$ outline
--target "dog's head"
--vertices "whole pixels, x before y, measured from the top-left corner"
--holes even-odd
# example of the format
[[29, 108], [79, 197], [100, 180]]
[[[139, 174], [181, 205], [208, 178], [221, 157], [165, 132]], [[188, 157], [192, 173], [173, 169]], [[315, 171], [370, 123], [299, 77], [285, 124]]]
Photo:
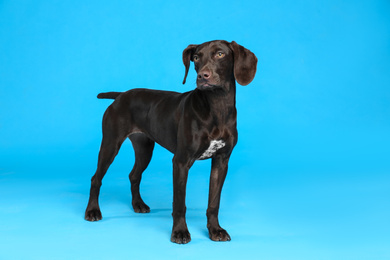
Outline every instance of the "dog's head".
[[257, 62], [257, 58], [252, 52], [233, 41], [230, 43], [226, 41], [217, 40], [217, 41], [206, 42], [200, 45], [189, 45], [183, 52], [183, 62], [185, 66], [185, 76], [183, 81], [183, 85], [186, 81], [190, 65], [190, 61], [194, 62], [197, 75], [197, 88], [202, 90], [223, 87], [229, 82], [236, 80], [241, 85], [248, 85], [254, 78], [256, 72]]

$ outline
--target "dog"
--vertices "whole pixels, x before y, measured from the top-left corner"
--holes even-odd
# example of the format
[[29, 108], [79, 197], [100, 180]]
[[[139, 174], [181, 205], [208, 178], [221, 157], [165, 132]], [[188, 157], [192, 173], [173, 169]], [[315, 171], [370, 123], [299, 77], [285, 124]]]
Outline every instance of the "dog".
[[155, 143], [159, 144], [174, 154], [173, 159], [173, 225], [171, 237], [172, 243], [185, 244], [191, 241], [191, 237], [187, 227], [186, 218], [186, 206], [185, 202], [188, 171], [196, 160], [212, 159], [207, 216], [207, 226], [211, 240], [216, 241], [230, 241], [231, 237], [226, 230], [219, 225], [218, 215], [220, 203], [221, 190], [227, 174], [229, 158], [237, 142], [236, 80], [240, 85], [248, 85], [254, 78], [257, 67], [257, 58], [252, 52], [233, 41], [215, 40], [198, 45], [190, 44], [183, 52], [182, 56], [185, 69], [183, 84], [185, 84], [191, 61], [194, 63], [197, 76], [195, 89], [185, 93], [145, 89], [133, 89], [126, 92], [114, 92], [100, 93], [97, 98], [116, 99], [107, 109], [103, 117], [103, 136], [98, 159], [98, 167], [91, 181], [90, 195], [84, 218], [89, 221], [97, 221], [103, 219], [99, 206], [98, 199], [103, 177], [117, 154], [122, 144], [127, 137], [131, 140], [135, 154], [135, 164], [129, 176], [131, 187], [133, 210], [138, 213], [147, 213], [151, 210], [142, 199], [139, 190], [142, 173], [147, 167], [151, 159]]

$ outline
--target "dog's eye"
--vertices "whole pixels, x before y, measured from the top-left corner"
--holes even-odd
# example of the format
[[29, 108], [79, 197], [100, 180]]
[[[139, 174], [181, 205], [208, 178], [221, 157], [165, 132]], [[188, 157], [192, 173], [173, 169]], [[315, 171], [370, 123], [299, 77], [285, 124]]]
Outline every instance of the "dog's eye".
[[199, 57], [196, 55], [193, 56], [193, 61], [196, 62], [199, 60]]
[[217, 58], [222, 58], [226, 55], [222, 52], [218, 52], [216, 55]]

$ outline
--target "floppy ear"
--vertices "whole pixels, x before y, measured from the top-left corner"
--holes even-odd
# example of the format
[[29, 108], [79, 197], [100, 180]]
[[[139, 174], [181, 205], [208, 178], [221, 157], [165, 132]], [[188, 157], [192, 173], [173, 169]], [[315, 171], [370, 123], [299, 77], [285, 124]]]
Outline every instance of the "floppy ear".
[[229, 45], [233, 52], [234, 56], [234, 75], [236, 80], [239, 84], [244, 86], [249, 84], [254, 78], [256, 72], [257, 62], [257, 58], [252, 52], [240, 45], [233, 41]]
[[189, 69], [190, 65], [190, 61], [193, 61], [193, 59], [192, 57], [194, 53], [196, 48], [199, 45], [195, 45], [191, 44], [184, 50], [182, 55], [183, 61], [183, 63], [185, 67], [185, 78], [184, 76], [183, 84], [185, 84]]

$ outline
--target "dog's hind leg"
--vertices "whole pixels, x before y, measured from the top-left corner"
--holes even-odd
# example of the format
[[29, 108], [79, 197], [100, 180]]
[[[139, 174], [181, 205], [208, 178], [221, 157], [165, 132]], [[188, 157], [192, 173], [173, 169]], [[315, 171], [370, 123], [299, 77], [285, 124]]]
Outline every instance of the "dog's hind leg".
[[102, 215], [100, 209], [98, 199], [103, 178], [118, 152], [123, 142], [126, 138], [127, 134], [119, 127], [115, 124], [120, 120], [114, 119], [110, 116], [110, 107], [105, 114], [103, 121], [103, 137], [100, 149], [98, 161], [98, 166], [95, 174], [92, 178], [91, 183], [90, 195], [88, 205], [85, 214], [85, 219], [89, 221], [97, 221], [102, 219]]
[[130, 136], [129, 138], [132, 142], [135, 154], [135, 163], [131, 172], [130, 173], [129, 178], [131, 183], [132, 203], [133, 208], [136, 213], [146, 213], [150, 212], [150, 208], [146, 205], [142, 199], [140, 194], [139, 189], [141, 178], [143, 172], [147, 167], [151, 159], [155, 143], [155, 142], [150, 139], [145, 135], [140, 133], [137, 133]]

